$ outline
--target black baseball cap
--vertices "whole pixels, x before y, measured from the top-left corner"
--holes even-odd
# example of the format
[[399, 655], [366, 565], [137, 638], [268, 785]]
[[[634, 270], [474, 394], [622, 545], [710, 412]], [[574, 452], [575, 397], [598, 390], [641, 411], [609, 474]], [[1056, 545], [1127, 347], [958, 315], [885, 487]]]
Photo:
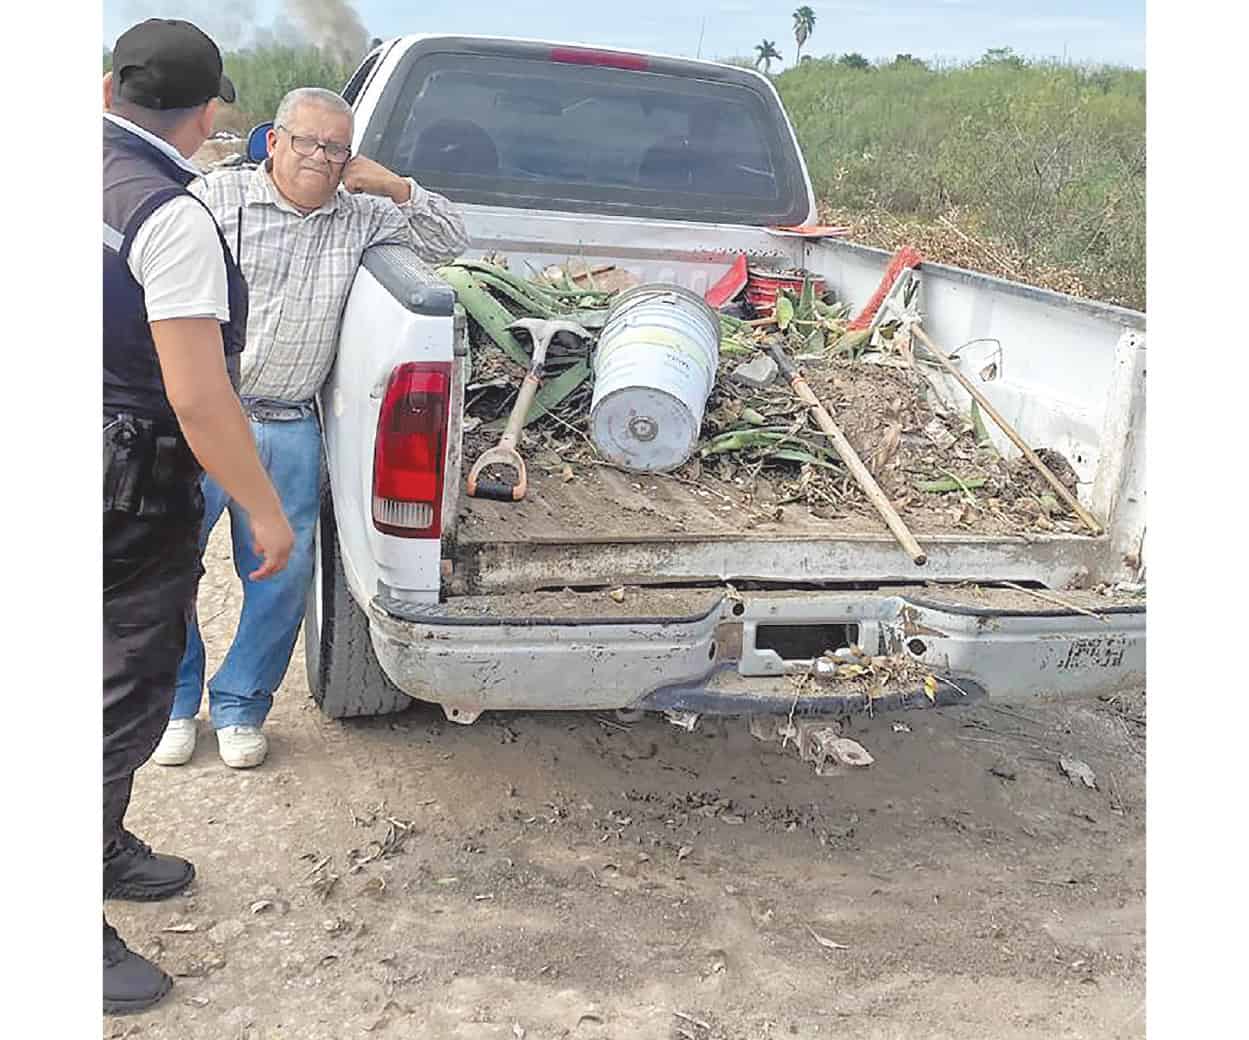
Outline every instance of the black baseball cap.
[[196, 107], [217, 96], [231, 104], [236, 98], [235, 87], [224, 73], [220, 51], [212, 39], [189, 21], [153, 18], [137, 24], [121, 35], [113, 49], [113, 74], [116, 87], [123, 98], [144, 108], [162, 110]]

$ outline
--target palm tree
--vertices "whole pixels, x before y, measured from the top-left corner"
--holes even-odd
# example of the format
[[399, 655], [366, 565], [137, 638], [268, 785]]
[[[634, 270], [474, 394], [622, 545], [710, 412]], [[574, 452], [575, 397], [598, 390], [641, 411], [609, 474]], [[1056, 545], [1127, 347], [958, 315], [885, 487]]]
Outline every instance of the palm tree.
[[816, 16], [811, 7], [804, 5], [794, 11], [793, 16], [794, 21], [793, 26], [794, 34], [797, 44], [797, 61], [801, 61], [801, 50], [812, 33], [816, 22]]
[[754, 47], [758, 55], [755, 62], [756, 69], [763, 63], [765, 75], [770, 72], [770, 65], [772, 60], [783, 60], [781, 54], [776, 50], [775, 43], [766, 39]]

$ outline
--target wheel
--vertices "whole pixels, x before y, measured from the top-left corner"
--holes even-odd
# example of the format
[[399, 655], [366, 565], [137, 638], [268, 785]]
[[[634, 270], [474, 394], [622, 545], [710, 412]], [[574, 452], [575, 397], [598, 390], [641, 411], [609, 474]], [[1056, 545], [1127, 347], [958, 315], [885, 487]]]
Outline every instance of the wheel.
[[304, 622], [305, 658], [308, 684], [313, 699], [325, 715], [333, 719], [390, 714], [405, 709], [413, 700], [394, 685], [378, 664], [371, 642], [367, 617], [352, 598], [348, 589], [341, 556], [328, 480], [323, 479], [318, 537], [318, 566], [309, 590]]

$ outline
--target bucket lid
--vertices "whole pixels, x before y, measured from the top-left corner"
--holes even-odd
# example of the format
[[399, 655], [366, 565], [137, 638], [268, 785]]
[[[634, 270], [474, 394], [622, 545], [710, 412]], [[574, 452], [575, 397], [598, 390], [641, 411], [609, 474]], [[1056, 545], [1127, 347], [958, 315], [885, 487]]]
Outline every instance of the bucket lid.
[[719, 332], [719, 316], [701, 296], [681, 286], [668, 283], [645, 283], [628, 290], [616, 297], [608, 311], [607, 320], [633, 301], [645, 297], [674, 296], [697, 307]]

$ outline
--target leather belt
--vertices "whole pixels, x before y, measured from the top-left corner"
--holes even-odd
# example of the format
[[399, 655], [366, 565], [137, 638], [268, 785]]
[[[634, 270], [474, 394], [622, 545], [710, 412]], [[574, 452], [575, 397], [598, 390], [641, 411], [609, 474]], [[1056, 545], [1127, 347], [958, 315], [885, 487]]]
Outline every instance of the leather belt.
[[315, 415], [315, 406], [312, 401], [293, 403], [260, 398], [241, 398], [244, 409], [253, 422], [284, 422], [295, 421]]

